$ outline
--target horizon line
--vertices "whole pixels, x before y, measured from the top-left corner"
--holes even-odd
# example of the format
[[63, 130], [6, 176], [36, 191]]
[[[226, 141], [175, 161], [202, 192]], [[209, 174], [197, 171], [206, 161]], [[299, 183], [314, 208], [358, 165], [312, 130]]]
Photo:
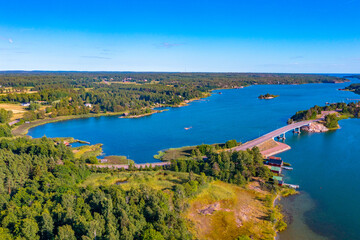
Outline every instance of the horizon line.
[[80, 72], [89, 73], [220, 73], [224, 73], [245, 74], [249, 74], [253, 73], [260, 74], [314, 74], [318, 75], [325, 74], [356, 74], [354, 75], [360, 74], [360, 71], [359, 73], [351, 72], [326, 72], [328, 73], [320, 72], [270, 72], [252, 71], [254, 72], [248, 71], [241, 72], [231, 71], [177, 71], [129, 71], [123, 70], [125, 71], [117, 70], [108, 70], [104, 71], [100, 70], [0, 70], [0, 73], [19, 73], [24, 72], [22, 73], [30, 72], [37, 73], [35, 72], [43, 73], [50, 72], [48, 73], [62, 72], [66, 73], [66, 72], [70, 73], [72, 72], [77, 73], [75, 72], [82, 73]]

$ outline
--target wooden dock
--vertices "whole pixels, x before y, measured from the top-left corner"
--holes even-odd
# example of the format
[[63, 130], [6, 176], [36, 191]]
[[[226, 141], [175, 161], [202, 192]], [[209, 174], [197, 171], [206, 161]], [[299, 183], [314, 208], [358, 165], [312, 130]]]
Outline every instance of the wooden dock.
[[284, 183], [282, 184], [285, 186], [287, 186], [291, 188], [298, 189], [299, 187], [299, 185], [290, 184]]

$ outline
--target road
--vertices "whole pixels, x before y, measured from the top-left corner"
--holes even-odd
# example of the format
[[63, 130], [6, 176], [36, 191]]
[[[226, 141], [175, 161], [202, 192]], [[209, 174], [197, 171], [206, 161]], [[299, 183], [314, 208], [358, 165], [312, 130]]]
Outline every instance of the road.
[[[164, 166], [169, 165], [172, 163], [170, 162], [156, 162], [158, 163], [154, 163], [136, 164], [132, 165], [136, 168], [154, 167], [159, 166]], [[92, 165], [88, 164], [89, 167], [106, 168], [114, 168], [119, 169], [121, 168], [128, 169], [129, 165], [125, 165], [121, 164], [122, 165], [110, 164], [102, 164]]]
[[252, 148], [266, 141], [274, 138], [293, 129], [308, 125], [308, 124], [319, 120], [320, 119], [314, 119], [316, 120], [311, 120], [303, 121], [287, 125], [281, 128], [277, 129], [258, 138], [241, 145], [237, 147], [232, 148], [232, 150], [239, 151], [243, 151], [249, 148]]

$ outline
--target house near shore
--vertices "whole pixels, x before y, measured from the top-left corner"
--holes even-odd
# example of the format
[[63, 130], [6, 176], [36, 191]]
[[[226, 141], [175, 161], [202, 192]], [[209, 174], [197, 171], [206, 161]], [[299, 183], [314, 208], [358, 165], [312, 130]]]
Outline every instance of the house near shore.
[[92, 104], [88, 103], [85, 103], [85, 107], [92, 108]]
[[21, 103], [21, 106], [28, 107], [30, 106], [30, 103]]
[[283, 179], [282, 177], [278, 176], [273, 176], [272, 180], [273, 178], [274, 182], [276, 180], [277, 181], [279, 186], [282, 186], [284, 184]]
[[264, 164], [272, 166], [279, 167], [281, 168], [283, 166], [283, 162], [280, 157], [275, 157], [271, 156], [269, 157], [265, 160]]
[[271, 166], [270, 171], [277, 174], [281, 174], [282, 170], [282, 168], [281, 167]]

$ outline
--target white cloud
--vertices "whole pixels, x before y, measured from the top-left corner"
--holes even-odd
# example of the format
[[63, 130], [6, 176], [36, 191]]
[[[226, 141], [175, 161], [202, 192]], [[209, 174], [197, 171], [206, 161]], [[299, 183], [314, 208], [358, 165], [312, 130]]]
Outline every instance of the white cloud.
[[13, 42], [13, 41], [10, 37], [8, 40], [11, 45]]

